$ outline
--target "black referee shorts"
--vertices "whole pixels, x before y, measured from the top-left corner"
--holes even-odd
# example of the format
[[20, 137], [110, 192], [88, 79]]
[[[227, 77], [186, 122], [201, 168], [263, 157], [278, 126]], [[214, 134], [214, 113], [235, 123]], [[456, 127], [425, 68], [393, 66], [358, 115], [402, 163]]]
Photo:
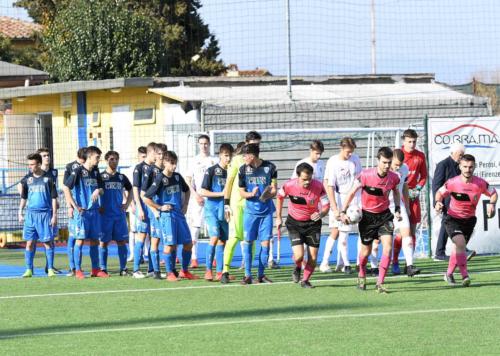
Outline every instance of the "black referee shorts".
[[292, 216], [288, 215], [285, 224], [288, 230], [291, 243], [292, 246], [300, 245], [305, 244], [310, 247], [319, 248], [320, 242], [321, 231], [322, 223], [321, 219], [317, 221], [307, 220], [309, 221], [301, 221], [295, 220]]
[[443, 223], [448, 236], [449, 236], [451, 240], [455, 236], [459, 235], [463, 235], [467, 243], [470, 239], [477, 221], [477, 219], [475, 216], [470, 218], [462, 219], [456, 218], [451, 216], [447, 214], [444, 218]]
[[358, 224], [359, 232], [362, 244], [367, 245], [371, 245], [374, 240], [378, 239], [382, 236], [387, 235], [393, 235], [394, 230], [394, 226], [393, 222], [394, 216], [388, 208], [386, 211], [379, 213], [373, 213], [363, 210], [362, 213], [362, 218]]

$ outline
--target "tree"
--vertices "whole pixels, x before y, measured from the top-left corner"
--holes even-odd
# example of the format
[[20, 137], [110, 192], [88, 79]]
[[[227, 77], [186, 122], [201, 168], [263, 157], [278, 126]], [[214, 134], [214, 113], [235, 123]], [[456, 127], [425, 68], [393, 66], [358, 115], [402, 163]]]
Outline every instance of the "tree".
[[[210, 33], [209, 26], [203, 20], [199, 14], [201, 4], [199, 0], [124, 0], [123, 4], [132, 12], [143, 15], [156, 22], [159, 27], [163, 41], [167, 51], [166, 64], [159, 75], [219, 75], [225, 68], [223, 62], [218, 59], [220, 52], [218, 42], [214, 34]], [[72, 4], [72, 0], [18, 0], [14, 5], [26, 8], [30, 16], [37, 22], [47, 25], [54, 21], [58, 12]]]
[[122, 1], [110, 0], [75, 0], [58, 10], [49, 24], [43, 37], [47, 52], [47, 61], [44, 68], [55, 78], [62, 81], [75, 80], [87, 80], [106, 79], [119, 77], [156, 76], [164, 71], [166, 49], [157, 23], [143, 14], [129, 11]]
[[42, 56], [42, 52], [40, 48], [40, 44], [38, 40], [35, 40], [35, 45], [33, 46], [16, 48], [16, 47], [12, 45], [10, 39], [7, 38], [0, 35], [0, 60], [7, 62], [25, 66], [36, 69], [42, 69], [42, 65], [41, 60]]

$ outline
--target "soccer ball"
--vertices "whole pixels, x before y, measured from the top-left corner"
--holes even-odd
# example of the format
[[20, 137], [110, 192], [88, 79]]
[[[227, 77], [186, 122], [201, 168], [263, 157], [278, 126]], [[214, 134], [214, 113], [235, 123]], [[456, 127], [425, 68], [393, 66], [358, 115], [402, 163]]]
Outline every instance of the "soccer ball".
[[351, 206], [347, 209], [346, 214], [352, 224], [358, 224], [362, 217], [362, 213], [361, 209], [357, 206]]

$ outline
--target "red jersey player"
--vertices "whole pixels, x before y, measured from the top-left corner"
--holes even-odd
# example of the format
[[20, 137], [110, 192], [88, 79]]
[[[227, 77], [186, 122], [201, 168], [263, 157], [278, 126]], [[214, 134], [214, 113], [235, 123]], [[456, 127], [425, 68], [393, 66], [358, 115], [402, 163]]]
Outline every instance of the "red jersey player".
[[[427, 180], [427, 172], [426, 159], [424, 153], [416, 149], [416, 146], [418, 135], [416, 131], [412, 129], [408, 129], [403, 132], [403, 143], [402, 150], [404, 154], [404, 163], [408, 166], [409, 170], [407, 178], [407, 182], [409, 191], [409, 209], [410, 231], [413, 241], [413, 249], [416, 245], [416, 239], [415, 234], [417, 224], [421, 222], [421, 212], [419, 196], [420, 196], [420, 192], [425, 185]], [[398, 259], [402, 244], [402, 237], [398, 233], [394, 240], [394, 257], [392, 270], [394, 274], [400, 274], [400, 271]]]
[[443, 206], [443, 199], [447, 197], [451, 197], [450, 204], [443, 222], [447, 233], [454, 244], [449, 261], [448, 269], [445, 275], [445, 281], [451, 285], [455, 285], [455, 280], [453, 276], [454, 269], [458, 266], [462, 277], [462, 286], [467, 287], [471, 284], [467, 269], [467, 258], [465, 250], [467, 244], [473, 232], [477, 219], [475, 215], [477, 205], [482, 194], [490, 197], [490, 202], [487, 206], [487, 214], [488, 218], [493, 217], [498, 196], [496, 189], [492, 187], [483, 179], [473, 175], [475, 164], [475, 157], [469, 154], [465, 154], [460, 160], [459, 167], [461, 174], [448, 180], [438, 191], [435, 198], [436, 202], [435, 207], [436, 211], [442, 212]]
[[[358, 278], [358, 288], [362, 290], [366, 290], [366, 268], [368, 257], [371, 253], [372, 245], [374, 240], [380, 240], [383, 247], [383, 253], [379, 268], [379, 274], [376, 289], [378, 293], [389, 293], [383, 284], [390, 262], [392, 246], [392, 237], [394, 229], [393, 218], [401, 219], [400, 195], [398, 185], [400, 180], [398, 175], [390, 170], [393, 157], [393, 151], [387, 147], [383, 147], [379, 149], [377, 156], [378, 161], [377, 167], [363, 170], [359, 175], [355, 181], [352, 189], [348, 194], [344, 203], [341, 215], [342, 222], [349, 223], [349, 219], [346, 215], [347, 208], [353, 199], [357, 191], [362, 189], [361, 199], [362, 213], [362, 219], [358, 222], [359, 230], [362, 246], [359, 256], [360, 266]], [[389, 195], [392, 190], [395, 204], [394, 211], [394, 216], [389, 209], [390, 203]]]
[[302, 264], [304, 256], [304, 244], [307, 245], [309, 257], [305, 266], [303, 278], [300, 285], [304, 288], [313, 288], [309, 280], [315, 268], [320, 241], [322, 218], [328, 214], [330, 206], [328, 200], [326, 192], [321, 181], [312, 179], [313, 171], [313, 167], [307, 163], [301, 163], [296, 167], [297, 178], [288, 180], [278, 192], [276, 219], [276, 226], [279, 230], [282, 225], [282, 210], [284, 199], [288, 196], [290, 200], [288, 207], [288, 214], [286, 223], [293, 250], [296, 266], [292, 275], [293, 281], [299, 283]]

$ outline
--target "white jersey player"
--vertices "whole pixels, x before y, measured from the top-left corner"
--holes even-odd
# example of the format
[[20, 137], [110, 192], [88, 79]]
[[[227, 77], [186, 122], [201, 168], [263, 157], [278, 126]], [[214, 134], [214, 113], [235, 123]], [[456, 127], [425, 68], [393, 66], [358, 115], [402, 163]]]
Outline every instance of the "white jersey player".
[[310, 145], [310, 152], [309, 156], [297, 162], [293, 170], [292, 174], [291, 179], [297, 178], [296, 170], [298, 166], [302, 163], [307, 163], [313, 167], [313, 174], [312, 179], [316, 179], [322, 182], [324, 178], [325, 170], [325, 162], [320, 159], [324, 151], [324, 147], [323, 143], [319, 140], [314, 140]]
[[[411, 234], [409, 216], [408, 209], [409, 211], [409, 199], [407, 179], [409, 173], [409, 169], [407, 165], [403, 163], [404, 161], [404, 152], [400, 149], [395, 149], [393, 152], [394, 154], [391, 166], [392, 171], [399, 175], [400, 179], [400, 182], [398, 187], [402, 201], [399, 205], [402, 207], [400, 215], [401, 215], [401, 220], [395, 219], [394, 220], [395, 233], [399, 233], [402, 237], [402, 247], [406, 262], [406, 274], [410, 277], [420, 273], [419, 269], [413, 266], [413, 255], [414, 251], [413, 240]], [[390, 209], [394, 214], [394, 199], [392, 193], [390, 196]]]
[[[319, 269], [323, 272], [330, 272], [331, 270], [328, 264], [329, 257], [333, 248], [334, 243], [338, 236], [338, 247], [337, 270], [340, 271], [343, 265], [345, 274], [351, 274], [351, 269], [348, 254], [348, 237], [350, 232], [355, 232], [358, 226], [353, 224], [345, 225], [340, 220], [340, 207], [342, 207], [345, 199], [352, 187], [356, 177], [361, 172], [362, 168], [359, 157], [353, 153], [356, 147], [355, 141], [349, 137], [344, 137], [340, 143], [340, 152], [329, 159], [326, 165], [324, 181], [330, 204], [329, 225], [331, 232], [326, 244], [322, 262]], [[351, 205], [360, 205], [360, 192], [358, 192]]]
[[187, 183], [190, 187], [191, 193], [188, 209], [188, 218], [193, 244], [191, 266], [191, 268], [198, 268], [197, 253], [197, 243], [201, 229], [204, 225], [204, 216], [203, 211], [205, 200], [198, 192], [200, 191], [205, 173], [208, 168], [214, 165], [218, 162], [217, 158], [209, 155], [210, 143], [210, 139], [208, 135], [199, 135], [198, 142], [200, 153], [193, 158], [189, 163], [185, 176]]

